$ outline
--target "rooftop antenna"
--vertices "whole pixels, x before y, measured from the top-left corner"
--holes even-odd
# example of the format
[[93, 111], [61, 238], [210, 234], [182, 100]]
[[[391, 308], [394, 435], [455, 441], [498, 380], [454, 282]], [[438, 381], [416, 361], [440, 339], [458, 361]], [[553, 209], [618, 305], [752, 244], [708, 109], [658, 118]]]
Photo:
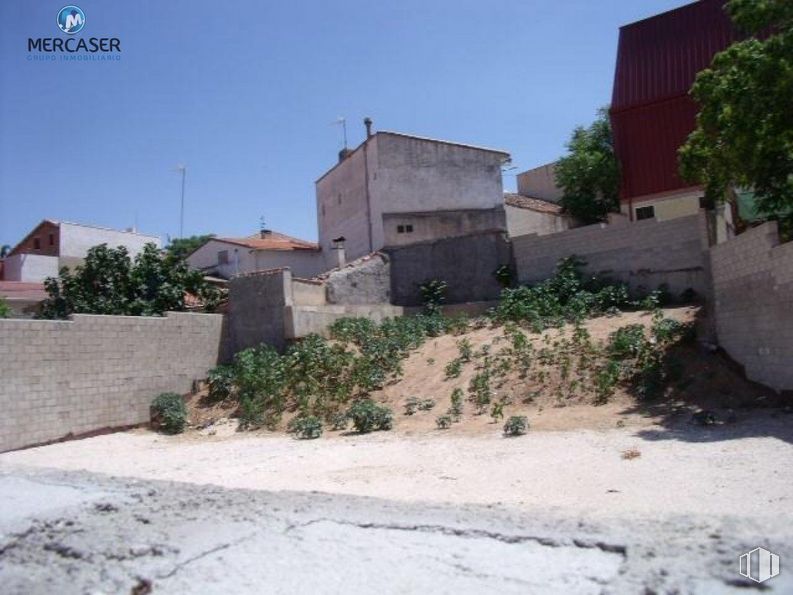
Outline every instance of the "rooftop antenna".
[[174, 170], [181, 173], [181, 192], [180, 215], [180, 233], [179, 237], [182, 238], [184, 237], [184, 208], [185, 188], [185, 184], [186, 172], [187, 166], [183, 164], [178, 164]]
[[340, 125], [342, 129], [343, 133], [343, 148], [347, 150], [348, 144], [347, 138], [346, 117], [340, 116], [332, 123], [335, 125]]

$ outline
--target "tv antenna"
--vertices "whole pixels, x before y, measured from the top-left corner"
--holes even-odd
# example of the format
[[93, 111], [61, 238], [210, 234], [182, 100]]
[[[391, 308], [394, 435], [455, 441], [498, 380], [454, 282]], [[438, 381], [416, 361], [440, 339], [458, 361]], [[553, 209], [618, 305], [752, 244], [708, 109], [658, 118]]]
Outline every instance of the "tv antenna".
[[340, 116], [332, 123], [335, 125], [340, 125], [342, 129], [343, 139], [343, 148], [347, 150], [348, 144], [347, 138], [346, 117]]

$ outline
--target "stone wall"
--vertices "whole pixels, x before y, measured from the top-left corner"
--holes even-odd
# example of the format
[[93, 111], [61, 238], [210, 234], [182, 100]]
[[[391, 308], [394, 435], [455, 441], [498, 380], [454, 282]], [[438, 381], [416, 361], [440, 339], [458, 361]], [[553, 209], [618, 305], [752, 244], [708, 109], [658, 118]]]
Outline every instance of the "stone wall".
[[780, 244], [776, 222], [762, 225], [711, 249], [710, 255], [714, 295], [713, 313], [719, 345], [735, 360], [744, 366], [748, 378], [778, 390], [793, 390], [793, 298], [793, 242]]
[[141, 424], [149, 421], [149, 406], [155, 396], [163, 392], [185, 393], [190, 391], [194, 380], [204, 378], [208, 370], [217, 363], [221, 346], [223, 315], [168, 313], [166, 317], [137, 317], [76, 315], [69, 321], [0, 320], [0, 360], [2, 364], [2, 380], [0, 384], [0, 452], [109, 428]]
[[402, 306], [416, 306], [422, 303], [419, 286], [428, 280], [437, 279], [447, 282], [446, 302], [450, 304], [493, 300], [498, 298], [502, 288], [493, 274], [499, 266], [512, 264], [511, 246], [504, 233], [490, 232], [461, 237], [444, 239], [402, 247], [385, 249], [391, 261], [391, 289], [392, 303]]
[[327, 303], [334, 304], [360, 305], [365, 304], [390, 304], [391, 298], [390, 262], [388, 257], [381, 253], [376, 253], [357, 260], [340, 269], [323, 274]]
[[628, 283], [632, 289], [654, 290], [664, 283], [675, 296], [690, 288], [702, 296], [709, 293], [707, 249], [708, 245], [707, 226], [705, 212], [695, 215], [662, 222], [652, 219], [632, 223], [627, 221], [593, 225], [544, 236], [531, 235], [519, 236], [512, 239], [518, 278], [521, 283], [534, 283], [552, 276], [559, 260], [575, 254], [587, 262], [585, 269], [588, 273], [602, 275]]

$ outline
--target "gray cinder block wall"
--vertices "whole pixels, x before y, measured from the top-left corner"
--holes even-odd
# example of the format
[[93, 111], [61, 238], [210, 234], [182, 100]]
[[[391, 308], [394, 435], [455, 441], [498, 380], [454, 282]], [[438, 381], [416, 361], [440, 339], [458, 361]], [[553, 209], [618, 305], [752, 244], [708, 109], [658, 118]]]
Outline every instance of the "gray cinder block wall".
[[533, 234], [512, 238], [518, 278], [521, 283], [535, 283], [552, 276], [560, 259], [575, 255], [586, 261], [585, 272], [592, 274], [600, 274], [626, 283], [633, 289], [654, 290], [665, 283], [675, 296], [690, 288], [705, 296], [709, 295], [708, 267], [708, 240], [706, 216], [704, 211], [696, 215], [660, 222], [653, 219], [633, 223], [597, 224], [542, 236]]
[[430, 241], [407, 246], [384, 249], [391, 261], [391, 295], [393, 303], [402, 306], [418, 306], [422, 304], [419, 288], [425, 281], [435, 279], [447, 282], [446, 303], [451, 304], [494, 300], [499, 298], [502, 288], [494, 273], [501, 265], [512, 265], [512, 253], [510, 244], [503, 232], [483, 232], [466, 236]]
[[746, 232], [727, 242], [713, 247], [710, 252], [714, 297], [713, 310], [718, 343], [732, 358], [744, 366], [747, 377], [777, 390], [793, 390], [793, 241], [781, 245], [776, 222], [769, 222]]
[[137, 425], [148, 421], [150, 401], [161, 392], [184, 393], [190, 391], [194, 380], [205, 378], [207, 371], [217, 363], [222, 341], [223, 316], [210, 314], [169, 313], [164, 317], [138, 317], [75, 315], [69, 321], [21, 320], [0, 320], [0, 358], [2, 369], [0, 384], [0, 452], [110, 428]]

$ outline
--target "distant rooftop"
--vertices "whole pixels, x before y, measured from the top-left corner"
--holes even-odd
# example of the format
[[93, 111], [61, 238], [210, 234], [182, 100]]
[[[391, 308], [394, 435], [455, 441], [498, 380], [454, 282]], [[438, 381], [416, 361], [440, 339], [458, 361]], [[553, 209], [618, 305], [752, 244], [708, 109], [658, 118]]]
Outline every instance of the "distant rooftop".
[[556, 214], [561, 214], [563, 209], [560, 205], [552, 202], [537, 198], [524, 196], [519, 194], [511, 193], [504, 193], [504, 203], [510, 206], [534, 211], [543, 213]]
[[250, 236], [239, 238], [217, 237], [211, 239], [213, 240], [240, 246], [255, 250], [274, 250], [279, 251], [302, 250], [319, 250], [318, 244], [296, 238], [274, 231], [267, 231], [263, 238], [261, 233], [257, 233]]

